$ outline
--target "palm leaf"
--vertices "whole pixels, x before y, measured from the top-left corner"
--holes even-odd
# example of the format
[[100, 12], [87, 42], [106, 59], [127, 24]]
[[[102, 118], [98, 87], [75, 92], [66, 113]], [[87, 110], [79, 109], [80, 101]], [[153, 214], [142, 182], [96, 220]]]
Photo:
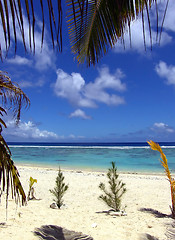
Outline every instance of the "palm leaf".
[[19, 179], [19, 173], [14, 164], [11, 158], [11, 153], [6, 143], [1, 134], [0, 135], [0, 186], [4, 192], [6, 188], [6, 208], [7, 206], [8, 202], [9, 190], [11, 185], [12, 198], [15, 198], [15, 202], [16, 200], [17, 204], [20, 199], [21, 199], [23, 205], [26, 201], [26, 196]]
[[[4, 41], [6, 48], [6, 52], [7, 54], [10, 46], [10, 42], [14, 37], [15, 47], [15, 54], [17, 47], [17, 29], [19, 29], [22, 37], [23, 45], [27, 52], [26, 41], [27, 43], [27, 36], [29, 40], [29, 47], [31, 52], [35, 53], [35, 22], [36, 8], [39, 15], [38, 10], [38, 5], [35, 4], [35, 1], [31, 0], [27, 0], [23, 1], [19, 0], [3, 0], [3, 5], [1, 0], [0, 1], [0, 19], [1, 19], [4, 36], [0, 42], [0, 50], [2, 49], [2, 41]], [[41, 46], [42, 49], [44, 39], [45, 17], [44, 12], [44, 8], [49, 14], [50, 30], [53, 48], [58, 45], [59, 51], [62, 51], [62, 13], [61, 0], [57, 0], [58, 7], [55, 11], [53, 4], [56, 1], [48, 0], [47, 1], [40, 0], [40, 4], [42, 17], [42, 23]], [[29, 28], [28, 32], [28, 36], [25, 35], [25, 30], [24, 19], [27, 15], [27, 19]], [[10, 33], [10, 18], [12, 18], [12, 24], [13, 34]], [[2, 51], [0, 51], [0, 58], [3, 59]], [[55, 16], [58, 15], [58, 19], [56, 22]]]
[[[6, 191], [6, 208], [8, 204], [8, 199], [10, 187], [11, 186], [12, 199], [13, 197], [17, 203], [20, 199], [21, 200], [23, 205], [24, 204], [26, 200], [26, 196], [20, 181], [19, 179], [19, 175], [18, 171], [13, 162], [11, 158], [11, 152], [7, 144], [1, 134], [2, 132], [2, 126], [7, 127], [6, 124], [2, 118], [4, 114], [7, 114], [5, 109], [2, 107], [0, 107], [0, 116], [1, 114], [0, 123], [0, 188], [3, 192]], [[27, 107], [30, 105], [30, 101], [23, 91], [21, 90], [17, 84], [15, 85], [8, 76], [6, 72], [4, 72], [0, 71], [0, 97], [2, 98], [2, 102], [3, 106], [9, 106], [14, 112], [14, 114], [18, 122], [20, 118], [21, 109], [23, 106]]]
[[151, 149], [159, 152], [161, 156], [161, 161], [160, 159], [161, 164], [164, 168], [166, 175], [170, 184], [171, 194], [171, 196], [172, 206], [170, 207], [172, 212], [172, 217], [175, 218], [175, 180], [171, 175], [171, 173], [169, 169], [168, 162], [166, 156], [163, 152], [159, 144], [154, 142], [155, 141], [149, 140], [151, 141], [146, 142], [150, 145]]
[[[93, 0], [89, 1], [85, 0], [68, 0], [69, 11], [68, 12], [68, 23], [70, 40], [73, 52], [76, 56], [79, 63], [83, 63], [86, 61], [87, 65], [89, 66], [98, 62], [101, 56], [102, 56], [106, 53], [108, 49], [114, 47], [118, 40], [122, 39], [124, 45], [124, 33], [128, 28], [131, 40], [130, 23], [134, 20], [140, 15], [142, 18], [142, 22], [144, 39], [145, 49], [146, 47], [145, 38], [145, 34], [144, 19], [146, 15], [149, 27], [151, 47], [152, 45], [151, 24], [149, 14], [152, 5], [155, 3], [157, 8], [157, 0], [107, 0]], [[158, 22], [157, 24], [157, 33], [158, 31]], [[156, 9], [157, 16], [158, 18], [158, 13]]]
[[[17, 121], [17, 122], [19, 121], [21, 113], [21, 108], [23, 107], [27, 108], [30, 104], [30, 101], [26, 94], [20, 89], [18, 85], [13, 83], [9, 77], [6, 72], [0, 71], [0, 95], [2, 98], [2, 103], [6, 106], [8, 106], [9, 105], [13, 110], [15, 117], [16, 115]], [[2, 109], [4, 112], [5, 110], [1, 108], [0, 111], [1, 113]]]

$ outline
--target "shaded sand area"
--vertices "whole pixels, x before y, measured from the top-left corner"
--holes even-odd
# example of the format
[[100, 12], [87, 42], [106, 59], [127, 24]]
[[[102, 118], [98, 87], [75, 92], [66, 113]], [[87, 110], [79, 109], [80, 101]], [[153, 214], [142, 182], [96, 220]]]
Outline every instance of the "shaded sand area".
[[165, 234], [173, 222], [172, 218], [170, 218], [170, 208], [171, 200], [169, 183], [164, 175], [160, 175], [120, 174], [120, 176], [126, 184], [127, 191], [123, 198], [122, 205], [126, 207], [127, 216], [110, 216], [105, 212], [110, 209], [101, 201], [97, 199], [101, 192], [98, 187], [100, 182], [106, 182], [106, 175], [101, 172], [97, 173], [93, 172], [79, 171], [63, 171], [66, 184], [69, 184], [69, 188], [64, 197], [65, 206], [60, 210], [50, 208], [50, 204], [53, 202], [53, 198], [49, 190], [55, 186], [55, 179], [58, 172], [54, 169], [50, 169], [26, 167], [18, 167], [21, 176], [21, 180], [27, 195], [28, 189], [29, 177], [31, 176], [39, 181], [35, 185], [35, 197], [41, 200], [32, 200], [28, 202], [27, 206], [23, 207], [16, 207], [13, 201], [9, 200], [8, 213], [8, 220], [6, 221], [5, 199], [3, 195], [0, 206], [0, 239], [11, 240], [16, 240], [55, 239], [53, 236], [40, 238], [35, 234], [36, 228], [40, 229], [42, 225], [56, 225], [71, 230], [89, 235], [95, 240], [130, 240], [157, 239], [161, 240], [168, 239]]

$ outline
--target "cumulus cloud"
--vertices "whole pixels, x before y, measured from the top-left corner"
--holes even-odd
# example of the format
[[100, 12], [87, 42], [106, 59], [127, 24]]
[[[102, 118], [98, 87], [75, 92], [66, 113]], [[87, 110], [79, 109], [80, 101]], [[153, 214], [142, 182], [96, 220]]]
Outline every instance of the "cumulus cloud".
[[75, 110], [73, 113], [71, 113], [69, 117], [72, 118], [78, 118], [87, 119], [91, 119], [91, 116], [86, 115], [86, 113], [80, 109]]
[[3, 134], [9, 138], [15, 140], [23, 139], [26, 140], [48, 140], [46, 139], [52, 140], [56, 140], [58, 137], [58, 135], [53, 132], [50, 132], [46, 130], [41, 130], [32, 122], [31, 121], [25, 122], [20, 121], [19, 125], [17, 127], [14, 120], [11, 120], [6, 123], [7, 127], [7, 129], [4, 129]]
[[98, 106], [97, 103], [99, 102], [110, 105], [115, 105], [124, 104], [125, 102], [123, 97], [119, 96], [114, 93], [113, 94], [108, 92], [109, 90], [115, 92], [122, 92], [126, 90], [126, 85], [120, 81], [125, 76], [120, 69], [117, 69], [115, 73], [113, 74], [110, 73], [108, 67], [104, 67], [99, 70], [99, 76], [92, 83], [92, 81], [86, 84], [82, 76], [78, 73], [74, 73], [69, 74], [60, 69], [57, 70], [57, 78], [56, 83], [52, 86], [56, 95], [59, 97], [66, 98], [72, 104], [76, 106], [83, 107], [89, 107], [93, 108]]
[[155, 70], [157, 73], [161, 78], [165, 78], [166, 80], [166, 84], [171, 85], [175, 85], [175, 66], [171, 65], [168, 66], [165, 62], [161, 61], [156, 65]]

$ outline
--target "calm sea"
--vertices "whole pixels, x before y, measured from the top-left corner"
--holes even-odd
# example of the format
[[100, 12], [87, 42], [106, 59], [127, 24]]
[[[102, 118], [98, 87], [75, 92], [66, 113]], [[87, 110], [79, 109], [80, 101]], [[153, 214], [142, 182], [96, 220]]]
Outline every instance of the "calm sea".
[[[58, 167], [72, 169], [85, 169], [97, 171], [98, 170], [105, 170], [110, 167], [111, 161], [115, 161], [119, 171], [144, 172], [162, 172], [164, 171], [159, 161], [160, 155], [158, 152], [151, 150], [147, 143], [8, 143], [10, 147], [12, 154], [12, 158], [16, 164], [21, 165], [41, 166], [54, 167]], [[174, 172], [175, 170], [175, 143], [160, 143], [168, 159], [169, 168]]]

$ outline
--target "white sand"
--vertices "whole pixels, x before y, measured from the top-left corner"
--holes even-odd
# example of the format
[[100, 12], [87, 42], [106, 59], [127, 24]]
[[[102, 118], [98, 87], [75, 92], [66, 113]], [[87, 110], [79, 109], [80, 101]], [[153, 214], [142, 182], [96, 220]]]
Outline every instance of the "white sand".
[[147, 239], [144, 234], [148, 234], [162, 240], [167, 239], [165, 235], [167, 228], [173, 221], [170, 217], [166, 216], [171, 214], [169, 206], [171, 203], [170, 188], [165, 176], [130, 174], [120, 174], [122, 179], [126, 184], [127, 191], [122, 200], [122, 205], [126, 207], [127, 216], [120, 216], [114, 217], [102, 212], [110, 209], [101, 201], [97, 197], [102, 193], [98, 187], [99, 183], [106, 181], [106, 175], [101, 173], [97, 173], [69, 171], [63, 171], [65, 178], [65, 182], [69, 184], [69, 188], [64, 197], [65, 206], [61, 210], [55, 209], [51, 209], [50, 205], [53, 201], [53, 197], [49, 190], [55, 186], [55, 179], [57, 175], [57, 171], [52, 169], [47, 169], [27, 167], [18, 167], [21, 176], [21, 180], [27, 195], [28, 189], [28, 184], [30, 176], [39, 180], [35, 186], [35, 195], [39, 200], [32, 200], [28, 202], [27, 206], [17, 208], [13, 200], [9, 200], [8, 213], [8, 219], [6, 222], [5, 197], [3, 194], [0, 206], [0, 239], [5, 240], [28, 240], [39, 239], [39, 237], [34, 235], [35, 228], [39, 228], [43, 225], [55, 225], [90, 235], [96, 240], [127, 240]]

